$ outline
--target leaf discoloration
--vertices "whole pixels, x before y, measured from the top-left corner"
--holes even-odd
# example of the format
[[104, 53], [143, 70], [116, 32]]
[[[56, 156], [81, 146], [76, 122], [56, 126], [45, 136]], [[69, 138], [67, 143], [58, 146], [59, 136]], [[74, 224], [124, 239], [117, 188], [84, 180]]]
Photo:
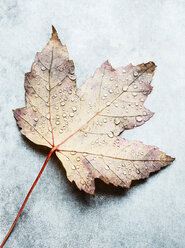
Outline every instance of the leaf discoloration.
[[125, 67], [121, 67], [114, 69], [111, 64], [107, 61], [99, 68], [95, 72], [93, 76], [89, 79], [79, 88], [76, 87], [76, 78], [74, 65], [73, 61], [69, 59], [67, 48], [60, 42], [57, 32], [53, 26], [53, 32], [50, 40], [42, 52], [37, 53], [35, 60], [31, 68], [31, 72], [25, 74], [26, 107], [15, 110], [14, 115], [21, 130], [22, 134], [35, 143], [49, 147], [53, 147], [57, 156], [60, 160], [65, 168], [68, 179], [75, 182], [78, 188], [90, 194], [94, 194], [95, 188], [95, 178], [99, 178], [106, 183], [111, 183], [114, 185], [129, 188], [133, 180], [143, 179], [149, 177], [150, 173], [159, 170], [163, 167], [171, 163], [174, 159], [162, 152], [157, 147], [145, 145], [141, 142], [137, 141], [127, 141], [119, 136], [123, 131], [137, 127], [148, 121], [154, 114], [143, 105], [145, 101], [152, 90], [151, 82], [156, 66], [153, 62], [144, 63], [136, 66], [130, 64]]

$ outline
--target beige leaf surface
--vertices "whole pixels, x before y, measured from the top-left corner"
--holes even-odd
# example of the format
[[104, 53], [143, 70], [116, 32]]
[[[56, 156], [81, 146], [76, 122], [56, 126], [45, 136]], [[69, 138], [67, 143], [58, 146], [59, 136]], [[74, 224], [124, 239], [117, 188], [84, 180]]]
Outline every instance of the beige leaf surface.
[[137, 141], [127, 141], [119, 136], [124, 130], [133, 128], [142, 125], [152, 117], [153, 113], [144, 107], [144, 102], [152, 90], [151, 82], [156, 65], [152, 62], [135, 66], [130, 65], [113, 69], [108, 61], [95, 71], [94, 75], [84, 83], [81, 88], [76, 88], [76, 79], [73, 61], [69, 60], [67, 48], [61, 44], [56, 31], [53, 26], [53, 31], [51, 39], [42, 52], [36, 54], [36, 57], [30, 72], [25, 74], [26, 107], [14, 110], [14, 114], [23, 135], [36, 144], [43, 145], [55, 149], [56, 154], [61, 161], [66, 171], [68, 179], [75, 182], [79, 189], [94, 195], [95, 187], [94, 178], [99, 178], [106, 183], [111, 183], [117, 186], [126, 187], [130, 187], [132, 180], [137, 180], [148, 177], [150, 173], [170, 164], [174, 159], [162, 152], [157, 147], [145, 145], [141, 142]]

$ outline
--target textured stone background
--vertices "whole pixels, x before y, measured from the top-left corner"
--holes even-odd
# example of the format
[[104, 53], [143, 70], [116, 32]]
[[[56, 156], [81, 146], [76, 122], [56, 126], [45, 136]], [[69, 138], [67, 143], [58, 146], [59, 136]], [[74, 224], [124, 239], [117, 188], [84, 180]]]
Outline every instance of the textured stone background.
[[21, 204], [40, 168], [48, 151], [40, 149], [22, 137], [19, 132], [12, 114], [12, 109], [24, 106], [24, 73], [29, 71], [36, 52], [41, 50], [47, 42], [51, 33], [51, 23], [55, 26], [63, 43], [67, 44], [70, 56], [75, 62], [79, 85], [92, 75], [96, 68], [107, 59], [116, 67], [130, 63], [136, 64], [153, 60], [158, 66], [153, 82], [154, 88], [145, 105], [156, 113], [152, 119], [143, 126], [124, 133], [124, 137], [131, 140], [140, 140], [147, 144], [156, 145], [172, 156], [176, 157], [176, 161], [170, 166], [160, 172], [153, 175], [150, 179], [137, 183], [129, 190], [120, 189], [97, 182], [97, 192], [95, 197], [88, 196], [76, 189], [75, 185], [69, 183], [59, 161], [53, 156], [30, 199], [19, 222], [5, 247], [10, 248], [63, 248], [89, 247], [94, 248], [119, 248], [123, 247], [130, 248], [185, 248], [185, 127], [185, 57], [185, 1], [177, 0], [150, 0], [146, 1], [138, 0], [100, 0], [96, 1], [84, 0], [0, 0], [0, 126], [0, 241], [4, 237], [16, 215]]

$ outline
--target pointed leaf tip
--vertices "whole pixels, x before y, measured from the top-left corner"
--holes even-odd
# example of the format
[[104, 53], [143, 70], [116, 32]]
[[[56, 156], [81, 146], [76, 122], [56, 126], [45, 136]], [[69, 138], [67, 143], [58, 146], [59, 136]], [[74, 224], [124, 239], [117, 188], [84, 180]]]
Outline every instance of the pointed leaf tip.
[[100, 66], [104, 69], [106, 69], [111, 71], [115, 71], [115, 70], [112, 66], [110, 62], [107, 60]]
[[52, 24], [52, 35], [51, 39], [58, 39], [58, 35], [56, 30], [54, 26]]

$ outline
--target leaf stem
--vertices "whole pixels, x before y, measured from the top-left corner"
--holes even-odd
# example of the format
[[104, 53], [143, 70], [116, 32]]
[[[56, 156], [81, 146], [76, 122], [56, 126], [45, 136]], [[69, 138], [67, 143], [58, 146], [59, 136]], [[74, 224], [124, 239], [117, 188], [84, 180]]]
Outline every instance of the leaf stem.
[[3, 247], [8, 239], [14, 228], [24, 208], [33, 190], [42, 174], [50, 158], [53, 153], [57, 148], [55, 147], [53, 147], [50, 151], [40, 171], [32, 186], [29, 191], [19, 211], [16, 218], [15, 219], [9, 231], [3, 241], [0, 247], [1, 248]]

